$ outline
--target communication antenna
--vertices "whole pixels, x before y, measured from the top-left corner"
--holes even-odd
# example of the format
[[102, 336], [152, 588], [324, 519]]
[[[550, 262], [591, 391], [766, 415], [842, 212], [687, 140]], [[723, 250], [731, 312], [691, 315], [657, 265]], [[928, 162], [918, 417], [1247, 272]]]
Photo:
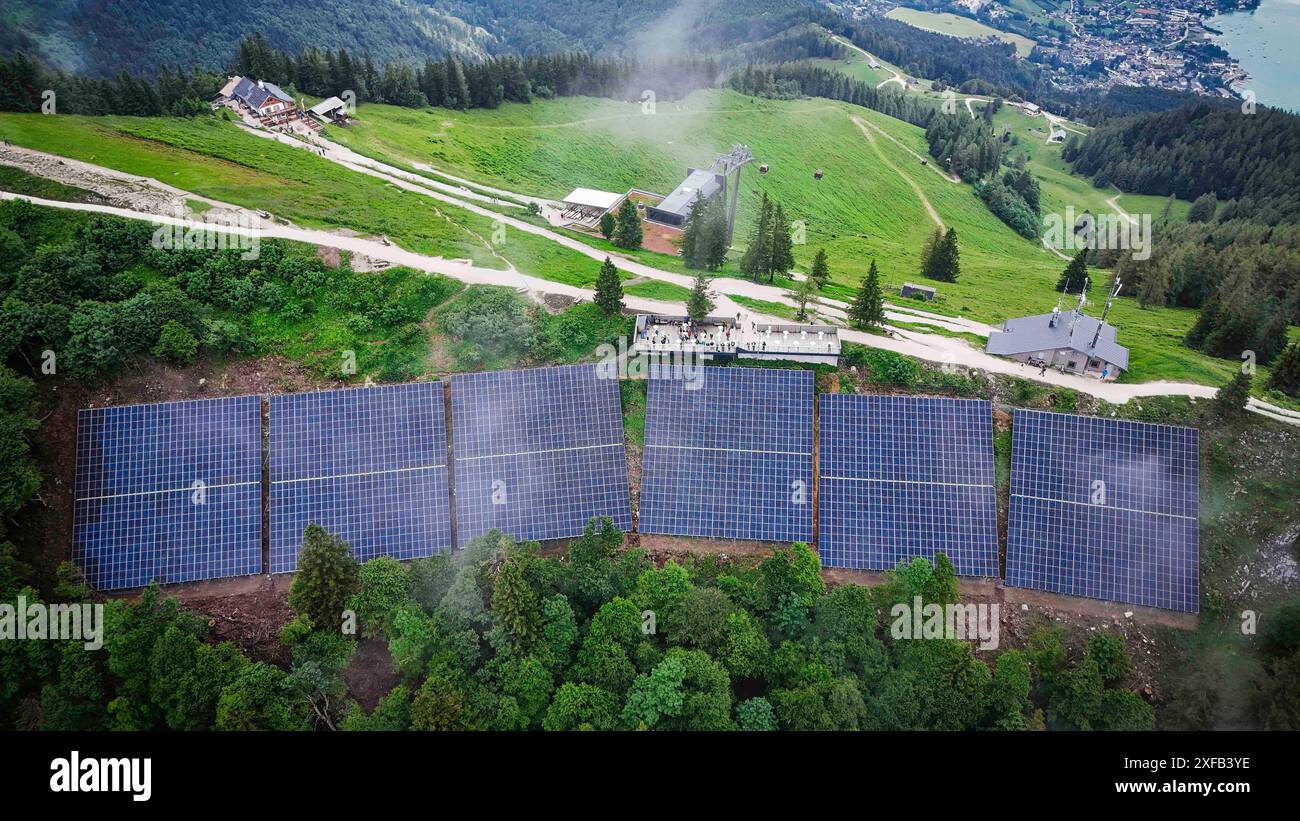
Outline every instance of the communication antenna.
[[1111, 308], [1114, 300], [1118, 295], [1122, 286], [1122, 281], [1117, 278], [1113, 290], [1108, 299], [1100, 319], [1093, 339], [1090, 348], [1094, 348], [1098, 342], [1101, 329], [1104, 324], [1109, 311]]
[[1083, 306], [1086, 302], [1086, 293], [1089, 282], [1089, 278], [1085, 276], [1076, 304], [1072, 311], [1072, 318], [1070, 328], [1070, 333], [1071, 339], [1074, 328]]

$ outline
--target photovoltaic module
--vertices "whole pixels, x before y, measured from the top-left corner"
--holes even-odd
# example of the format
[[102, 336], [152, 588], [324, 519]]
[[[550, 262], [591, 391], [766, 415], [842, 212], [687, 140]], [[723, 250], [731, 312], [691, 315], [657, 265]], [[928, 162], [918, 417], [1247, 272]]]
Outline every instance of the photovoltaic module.
[[640, 532], [764, 541], [811, 541], [813, 510], [813, 375], [812, 371], [708, 366], [691, 369], [654, 364], [649, 375], [639, 528]]
[[270, 397], [269, 416], [271, 573], [295, 571], [305, 528], [313, 522], [348, 543], [360, 562], [379, 556], [408, 559], [430, 556], [451, 548], [448, 454], [442, 382], [425, 382]]
[[1190, 428], [1017, 409], [1014, 416], [1011, 491], [1006, 581], [1009, 585], [1189, 612], [1199, 611], [1199, 546], [1198, 431]]
[[932, 561], [940, 551], [951, 560], [958, 575], [999, 576], [991, 407], [987, 401], [931, 398], [827, 394], [819, 398], [819, 553], [824, 566], [887, 571], [920, 556]]
[[81, 410], [79, 415], [74, 503], [73, 559], [94, 588], [108, 590], [261, 573], [261, 398], [251, 396]]
[[580, 535], [591, 517], [609, 517], [621, 531], [631, 530], [631, 512], [618, 380], [600, 378], [596, 364], [459, 375], [452, 382], [455, 503], [458, 547], [494, 528], [522, 540], [546, 540]]

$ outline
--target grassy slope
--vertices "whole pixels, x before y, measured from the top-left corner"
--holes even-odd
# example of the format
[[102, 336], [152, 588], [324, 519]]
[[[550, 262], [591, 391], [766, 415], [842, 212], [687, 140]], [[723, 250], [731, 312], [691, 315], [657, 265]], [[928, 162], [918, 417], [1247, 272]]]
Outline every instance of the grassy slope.
[[[346, 227], [368, 234], [384, 234], [413, 251], [452, 258], [469, 258], [483, 267], [500, 268], [505, 266], [482, 242], [493, 234], [493, 220], [395, 187], [375, 178], [355, 173], [304, 151], [254, 136], [218, 119], [44, 116], [0, 113], [0, 129], [12, 142], [139, 175], [152, 177], [182, 189], [249, 208], [260, 208], [305, 227]], [[544, 239], [509, 231], [499, 253], [523, 270], [545, 278], [577, 285], [594, 284], [598, 264]]]
[[922, 11], [905, 7], [899, 7], [890, 11], [886, 16], [920, 29], [956, 37], [973, 38], [993, 37], [1015, 45], [1018, 54], [1023, 57], [1029, 55], [1035, 45], [1035, 41], [1020, 35], [999, 31], [975, 20], [953, 14]]
[[[737, 229], [737, 251], [744, 243], [761, 191], [785, 203], [793, 219], [806, 221], [808, 241], [795, 249], [798, 263], [805, 267], [819, 246], [828, 248], [834, 278], [828, 295], [847, 299], [874, 256], [890, 290], [917, 277], [920, 248], [934, 226], [908, 184], [889, 168], [848, 117], [867, 119], [919, 155], [927, 154], [923, 130], [871, 111], [825, 100], [763, 101], [728, 92], [699, 92], [679, 103], [662, 103], [654, 115], [643, 114], [639, 105], [580, 98], [484, 111], [411, 110], [382, 106], [364, 106], [361, 122], [349, 129], [331, 129], [334, 139], [405, 164], [425, 163], [479, 182], [529, 194], [559, 197], [576, 185], [618, 191], [633, 187], [666, 192], [678, 182], [687, 165], [701, 166], [733, 142], [746, 142], [771, 171], [765, 176], [746, 170]], [[920, 186], [947, 224], [957, 228], [962, 255], [962, 281], [941, 287], [941, 299], [930, 308], [994, 323], [1011, 316], [1047, 311], [1057, 298], [1053, 288], [1064, 261], [1015, 234], [988, 211], [966, 186], [947, 182], [898, 145], [877, 135], [876, 144], [885, 157]], [[1133, 380], [1171, 379], [1220, 384], [1229, 377], [1234, 364], [1205, 357], [1178, 344], [1197, 314], [1183, 309], [1142, 310], [1125, 298], [1111, 313], [1132, 351]], [[1109, 210], [1106, 193], [1067, 173], [1056, 147], [1035, 145], [1030, 129], [1046, 121], [1006, 111], [997, 115], [1017, 132], [1043, 184], [1045, 210]], [[1123, 196], [1120, 203], [1130, 211], [1163, 209], [1163, 199]], [[676, 260], [645, 252], [645, 261], [679, 270]], [[811, 173], [820, 166], [826, 174], [820, 182]]]
[[[762, 191], [784, 203], [791, 218], [806, 225], [806, 243], [795, 248], [797, 264], [806, 268], [817, 248], [826, 247], [831, 259], [830, 296], [847, 300], [875, 257], [888, 291], [918, 277], [920, 248], [935, 226], [901, 172], [917, 184], [961, 241], [962, 278], [944, 286], [930, 309], [989, 322], [1049, 309], [1057, 297], [1052, 288], [1064, 262], [1001, 224], [965, 186], [949, 183], [906, 150], [926, 155], [923, 130], [872, 111], [826, 100], [763, 101], [724, 91], [707, 91], [644, 114], [639, 104], [580, 98], [465, 112], [365, 106], [361, 122], [349, 129], [331, 129], [331, 137], [409, 167], [423, 162], [476, 181], [530, 194], [559, 197], [577, 185], [621, 191], [631, 187], [667, 192], [679, 182], [687, 165], [704, 165], [733, 142], [746, 142], [771, 169], [766, 176], [747, 168], [738, 218], [737, 248], [723, 273], [733, 273]], [[431, 200], [348, 171], [310, 154], [246, 134], [227, 123], [209, 120], [52, 117], [0, 114], [0, 127], [14, 142], [157, 178], [208, 196], [270, 211], [305, 225], [344, 226], [369, 233], [385, 233], [402, 245], [425, 253], [471, 258], [483, 266], [502, 267], [480, 240], [491, 235], [491, 221], [453, 207], [439, 206], [440, 220]], [[1119, 301], [1112, 315], [1132, 353], [1131, 380], [1171, 379], [1221, 384], [1232, 372], [1233, 363], [1210, 359], [1178, 344], [1195, 319], [1194, 310], [1142, 310], [1128, 299]], [[1029, 129], [1043, 122], [1005, 111], [997, 115], [1013, 126], [1044, 184], [1045, 209], [1105, 209], [1106, 193], [1066, 173], [1057, 149], [1036, 144]], [[579, 285], [593, 284], [598, 264], [571, 251], [517, 231], [509, 233], [500, 252], [525, 273]], [[851, 115], [869, 121], [894, 139], [875, 135], [874, 147], [850, 120]], [[1162, 199], [1125, 196], [1121, 204], [1132, 212], [1164, 205]], [[640, 251], [644, 262], [684, 271], [676, 258]], [[812, 179], [816, 167], [826, 171], [822, 181]]]

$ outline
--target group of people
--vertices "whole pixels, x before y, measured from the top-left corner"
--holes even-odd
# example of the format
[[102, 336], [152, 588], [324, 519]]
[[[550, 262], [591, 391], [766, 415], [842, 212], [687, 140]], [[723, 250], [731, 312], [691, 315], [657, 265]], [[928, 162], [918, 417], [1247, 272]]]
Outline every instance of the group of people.
[[688, 344], [693, 343], [699, 345], [711, 346], [721, 350], [727, 350], [734, 346], [732, 339], [732, 328], [728, 326], [712, 333], [696, 327], [689, 320], [669, 325], [657, 325], [641, 332], [641, 339], [648, 341], [651, 345]]

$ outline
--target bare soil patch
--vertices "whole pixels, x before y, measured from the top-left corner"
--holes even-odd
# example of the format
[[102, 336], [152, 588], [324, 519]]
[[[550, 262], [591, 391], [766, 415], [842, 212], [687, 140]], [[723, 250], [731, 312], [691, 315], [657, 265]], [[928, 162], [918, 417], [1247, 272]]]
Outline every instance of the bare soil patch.
[[401, 682], [401, 677], [395, 669], [385, 641], [378, 639], [365, 639], [360, 641], [348, 667], [344, 672], [343, 677], [350, 695], [368, 712], [373, 710], [381, 699]]

